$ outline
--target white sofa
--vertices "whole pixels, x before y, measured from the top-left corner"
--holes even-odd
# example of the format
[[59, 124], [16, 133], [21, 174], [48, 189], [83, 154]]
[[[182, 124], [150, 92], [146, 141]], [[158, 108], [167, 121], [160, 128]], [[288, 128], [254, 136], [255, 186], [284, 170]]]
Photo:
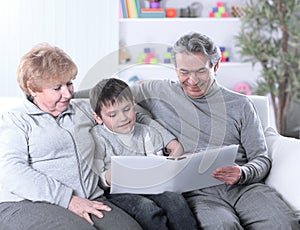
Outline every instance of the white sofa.
[[283, 197], [286, 201], [296, 213], [300, 220], [300, 184], [298, 180], [300, 173], [300, 140], [298, 139], [281, 136], [274, 128], [270, 126], [270, 112], [269, 101], [267, 97], [261, 96], [257, 96], [253, 95], [249, 97], [253, 100], [253, 101], [260, 118], [264, 131], [268, 148], [269, 155], [272, 160], [272, 167], [268, 176], [266, 179], [266, 184], [276, 189]]
[[[253, 101], [262, 123], [264, 129], [267, 145], [269, 150], [269, 154], [273, 162], [271, 170], [266, 180], [266, 183], [277, 190], [283, 197], [289, 205], [293, 208], [300, 219], [300, 184], [298, 180], [300, 173], [300, 140], [292, 138], [284, 137], [278, 134], [274, 128], [270, 127], [270, 111], [268, 98], [263, 96], [256, 96], [252, 95], [250, 97]], [[15, 106], [23, 100], [23, 98], [8, 98], [2, 97], [0, 100], [0, 116], [3, 111], [7, 110]]]

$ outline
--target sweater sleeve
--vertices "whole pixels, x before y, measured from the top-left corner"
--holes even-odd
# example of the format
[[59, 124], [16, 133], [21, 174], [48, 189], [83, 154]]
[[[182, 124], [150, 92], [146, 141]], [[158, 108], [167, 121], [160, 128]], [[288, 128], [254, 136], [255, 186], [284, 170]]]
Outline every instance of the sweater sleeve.
[[31, 159], [28, 153], [28, 147], [27, 134], [30, 130], [23, 122], [19, 121], [16, 114], [4, 113], [0, 121], [0, 173], [0, 182], [2, 189], [21, 198], [33, 201], [42, 201], [61, 206], [67, 208], [73, 192], [71, 188], [63, 184], [57, 180], [31, 167], [30, 164]]
[[113, 151], [111, 147], [102, 135], [100, 130], [100, 126], [98, 125], [92, 129], [92, 135], [95, 141], [95, 158], [98, 163], [97, 165], [97, 169], [98, 173], [100, 176], [100, 183], [102, 188], [107, 190], [110, 186], [106, 181], [105, 175], [107, 170], [109, 170], [111, 166], [111, 158]]
[[171, 140], [173, 140], [177, 138], [171, 133], [152, 117], [150, 110], [147, 107], [147, 100], [151, 97], [148, 93], [152, 90], [147, 86], [151, 84], [136, 84], [131, 87], [131, 89], [137, 103], [136, 109], [137, 113], [137, 121], [143, 124], [145, 124], [154, 127], [161, 135], [163, 139], [163, 143], [165, 147]]
[[258, 116], [255, 110], [253, 103], [250, 102], [245, 104], [243, 112], [244, 116], [243, 115], [242, 121], [243, 125], [241, 129], [241, 142], [247, 157], [248, 162], [241, 166], [242, 175], [238, 183], [241, 184], [249, 184], [263, 181], [269, 172], [271, 165], [271, 161], [268, 156], [266, 143], [263, 130]]

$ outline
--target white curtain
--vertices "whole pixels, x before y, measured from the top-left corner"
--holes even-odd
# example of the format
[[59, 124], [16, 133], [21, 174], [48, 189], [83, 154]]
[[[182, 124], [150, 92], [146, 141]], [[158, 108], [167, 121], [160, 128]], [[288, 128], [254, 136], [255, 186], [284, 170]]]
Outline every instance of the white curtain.
[[20, 96], [22, 93], [16, 81], [16, 68], [22, 55], [35, 45], [42, 42], [46, 42], [50, 44], [58, 46], [67, 52], [73, 59], [78, 66], [79, 72], [74, 84], [77, 88], [91, 67], [103, 57], [118, 49], [119, 34], [118, 17], [118, 1], [114, 0], [0, 0], [0, 78], [1, 82], [0, 87], [0, 97], [13, 96]]

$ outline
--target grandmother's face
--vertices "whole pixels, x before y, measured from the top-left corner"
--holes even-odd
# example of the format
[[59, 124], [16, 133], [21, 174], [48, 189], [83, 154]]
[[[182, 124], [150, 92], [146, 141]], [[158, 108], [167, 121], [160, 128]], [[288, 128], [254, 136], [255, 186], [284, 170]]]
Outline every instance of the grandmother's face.
[[74, 90], [72, 81], [68, 81], [68, 82], [56, 85], [54, 85], [51, 87], [47, 88], [43, 88], [41, 92], [33, 92], [34, 99], [33, 102], [42, 110], [50, 114], [54, 117], [56, 117], [66, 110], [70, 102]]

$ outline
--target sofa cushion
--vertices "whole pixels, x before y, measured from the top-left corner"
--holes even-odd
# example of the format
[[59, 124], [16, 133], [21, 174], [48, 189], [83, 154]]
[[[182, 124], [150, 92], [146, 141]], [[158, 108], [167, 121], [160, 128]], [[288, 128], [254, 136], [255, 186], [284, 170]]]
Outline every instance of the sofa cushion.
[[290, 206], [295, 210], [299, 218], [300, 216], [300, 182], [299, 184], [300, 166], [299, 164], [300, 160], [300, 140], [298, 139], [285, 137], [280, 135], [272, 128], [267, 128], [265, 133], [267, 144], [269, 151], [269, 155], [272, 160], [272, 167], [268, 176], [266, 180], [266, 184], [276, 189], [283, 197]]

